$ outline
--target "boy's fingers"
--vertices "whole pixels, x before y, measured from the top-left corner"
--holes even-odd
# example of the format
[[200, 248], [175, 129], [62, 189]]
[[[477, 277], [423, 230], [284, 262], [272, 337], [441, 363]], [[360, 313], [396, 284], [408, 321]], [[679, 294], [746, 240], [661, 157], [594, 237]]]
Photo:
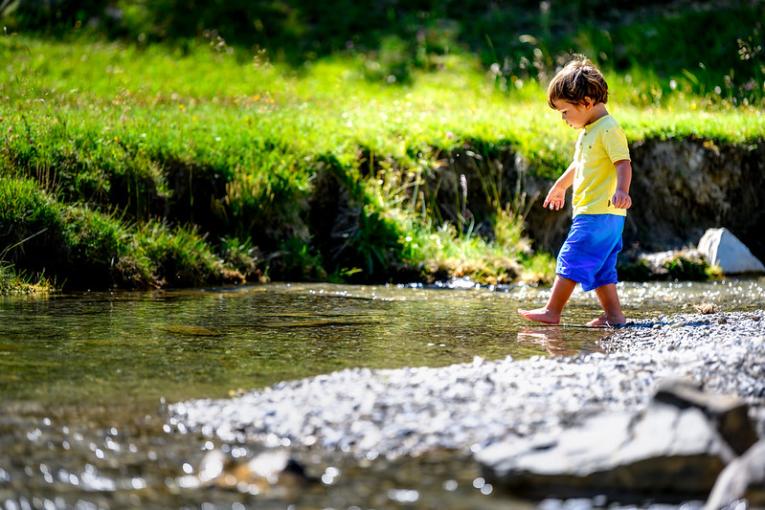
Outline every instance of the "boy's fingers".
[[631, 197], [627, 196], [619, 196], [616, 195], [612, 198], [612, 202], [616, 208], [620, 208], [625, 209], [629, 208], [631, 205]]
[[548, 208], [551, 210], [560, 210], [564, 206], [565, 200], [559, 197], [554, 196], [548, 194], [548, 195], [543, 202], [543, 208]]

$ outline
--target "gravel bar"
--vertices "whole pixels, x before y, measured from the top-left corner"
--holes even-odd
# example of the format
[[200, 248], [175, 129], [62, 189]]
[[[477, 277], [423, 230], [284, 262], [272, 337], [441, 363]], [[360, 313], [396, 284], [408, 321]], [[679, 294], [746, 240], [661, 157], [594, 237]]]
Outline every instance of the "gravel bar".
[[737, 394], [749, 402], [761, 436], [765, 425], [765, 310], [750, 312], [676, 315], [632, 323], [602, 340], [603, 352], [558, 358], [536, 357], [520, 360], [487, 361], [476, 357], [473, 362], [437, 368], [423, 367], [385, 370], [351, 369], [295, 381], [285, 382], [231, 399], [189, 401], [171, 405], [170, 424], [181, 430], [189, 429], [227, 441], [252, 442], [295, 447], [322, 448], [368, 458], [414, 455], [440, 447], [476, 451], [500, 439], [567, 428], [589, 414], [607, 410], [637, 410], [646, 405], [660, 379], [684, 377], [698, 381], [706, 391]]

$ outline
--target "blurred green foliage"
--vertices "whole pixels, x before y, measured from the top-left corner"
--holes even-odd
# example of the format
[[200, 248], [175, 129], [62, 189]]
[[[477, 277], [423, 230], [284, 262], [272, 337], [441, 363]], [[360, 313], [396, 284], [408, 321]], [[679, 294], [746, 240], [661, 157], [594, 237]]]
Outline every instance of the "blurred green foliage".
[[661, 88], [665, 94], [679, 85], [699, 94], [714, 92], [737, 101], [751, 102], [763, 98], [765, 71], [765, 4], [762, 0], [643, 2], [593, 0], [557, 1], [419, 0], [411, 3], [398, 0], [355, 1], [333, 0], [318, 2], [291, 0], [229, 1], [133, 0], [12, 0], [3, 4], [2, 21], [9, 31], [31, 31], [58, 37], [86, 33], [133, 41], [142, 46], [160, 41], [188, 50], [195, 40], [204, 40], [218, 51], [240, 52], [243, 59], [259, 48], [267, 52], [271, 60], [299, 65], [332, 55], [360, 54], [365, 57], [368, 78], [393, 83], [407, 83], [413, 68], [432, 69], [444, 65], [444, 55], [467, 52], [477, 55], [485, 68], [496, 74], [499, 86], [510, 89], [517, 80], [533, 79], [546, 82], [555, 67], [561, 65], [572, 51], [586, 54], [604, 68], [621, 73], [634, 69], [664, 78]]

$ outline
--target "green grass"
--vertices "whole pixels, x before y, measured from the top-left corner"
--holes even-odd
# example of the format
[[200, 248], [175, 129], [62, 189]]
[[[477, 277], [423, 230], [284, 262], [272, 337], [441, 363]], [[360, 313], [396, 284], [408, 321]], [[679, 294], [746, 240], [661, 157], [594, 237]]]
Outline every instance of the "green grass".
[[12, 267], [23, 267], [32, 273], [28, 279], [32, 283], [35, 275], [43, 286], [48, 280], [41, 275], [51, 274], [78, 288], [107, 288], [112, 287], [149, 288], [167, 285], [176, 286], [206, 285], [228, 281], [241, 281], [242, 277], [235, 269], [226, 266], [212, 252], [201, 236], [191, 229], [169, 227], [159, 222], [149, 222], [138, 225], [127, 223], [112, 215], [93, 210], [88, 206], [61, 203], [39, 188], [37, 182], [27, 179], [0, 177], [0, 227], [0, 242], [5, 248], [0, 254], [0, 267], [4, 268], [4, 282], [18, 281]]
[[[436, 72], [413, 69], [406, 85], [370, 80], [368, 62], [359, 56], [329, 57], [297, 69], [243, 56], [242, 52], [217, 52], [202, 44], [182, 52], [163, 45], [140, 47], [119, 43], [73, 41], [62, 43], [14, 35], [0, 38], [0, 55], [6, 64], [0, 75], [2, 134], [0, 149], [0, 225], [14, 225], [13, 237], [0, 239], [3, 247], [47, 227], [31, 246], [56, 246], [62, 262], [54, 265], [18, 249], [11, 262], [27, 271], [51, 273], [76, 285], [116, 286], [199, 285], [242, 278], [343, 279], [353, 281], [470, 276], [485, 282], [550, 279], [552, 262], [543, 254], [529, 254], [520, 227], [520, 206], [506, 210], [498, 177], [487, 162], [504, 153], [515, 152], [531, 174], [554, 179], [571, 160], [575, 135], [546, 104], [544, 89], [533, 79], [505, 81], [483, 69], [469, 54], [441, 55]], [[745, 143], [765, 137], [765, 118], [760, 107], [735, 105], [715, 94], [699, 95], [682, 81], [669, 94], [656, 76], [634, 70], [629, 74], [608, 74], [612, 97], [609, 106], [633, 143], [644, 139], [698, 137], [726, 143]], [[476, 155], [471, 162], [487, 198], [489, 232], [477, 233], [468, 217], [446, 222], [427, 190], [426, 181], [445, 172], [445, 160], [466, 148]], [[320, 244], [310, 206], [317, 198], [316, 177], [331, 174], [343, 188], [343, 238], [331, 250]]]

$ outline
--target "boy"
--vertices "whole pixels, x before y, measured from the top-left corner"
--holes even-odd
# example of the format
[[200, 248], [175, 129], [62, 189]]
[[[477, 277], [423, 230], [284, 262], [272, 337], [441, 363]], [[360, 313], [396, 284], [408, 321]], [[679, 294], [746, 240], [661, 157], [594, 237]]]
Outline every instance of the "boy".
[[626, 320], [620, 306], [617, 289], [616, 257], [622, 247], [622, 234], [626, 213], [632, 202], [629, 193], [632, 171], [626, 138], [622, 130], [606, 109], [608, 94], [607, 83], [598, 69], [584, 57], [578, 57], [566, 65], [551, 81], [548, 88], [548, 105], [560, 112], [564, 121], [571, 127], [582, 130], [576, 143], [574, 160], [549, 191], [542, 205], [558, 211], [564, 206], [566, 190], [573, 185], [573, 222], [567, 238], [559, 253], [556, 266], [556, 277], [548, 302], [544, 307], [532, 310], [517, 310], [527, 320], [558, 325], [563, 308], [578, 282], [586, 292], [594, 289], [604, 311], [601, 316], [589, 322], [588, 327], [613, 327], [625, 324]]

